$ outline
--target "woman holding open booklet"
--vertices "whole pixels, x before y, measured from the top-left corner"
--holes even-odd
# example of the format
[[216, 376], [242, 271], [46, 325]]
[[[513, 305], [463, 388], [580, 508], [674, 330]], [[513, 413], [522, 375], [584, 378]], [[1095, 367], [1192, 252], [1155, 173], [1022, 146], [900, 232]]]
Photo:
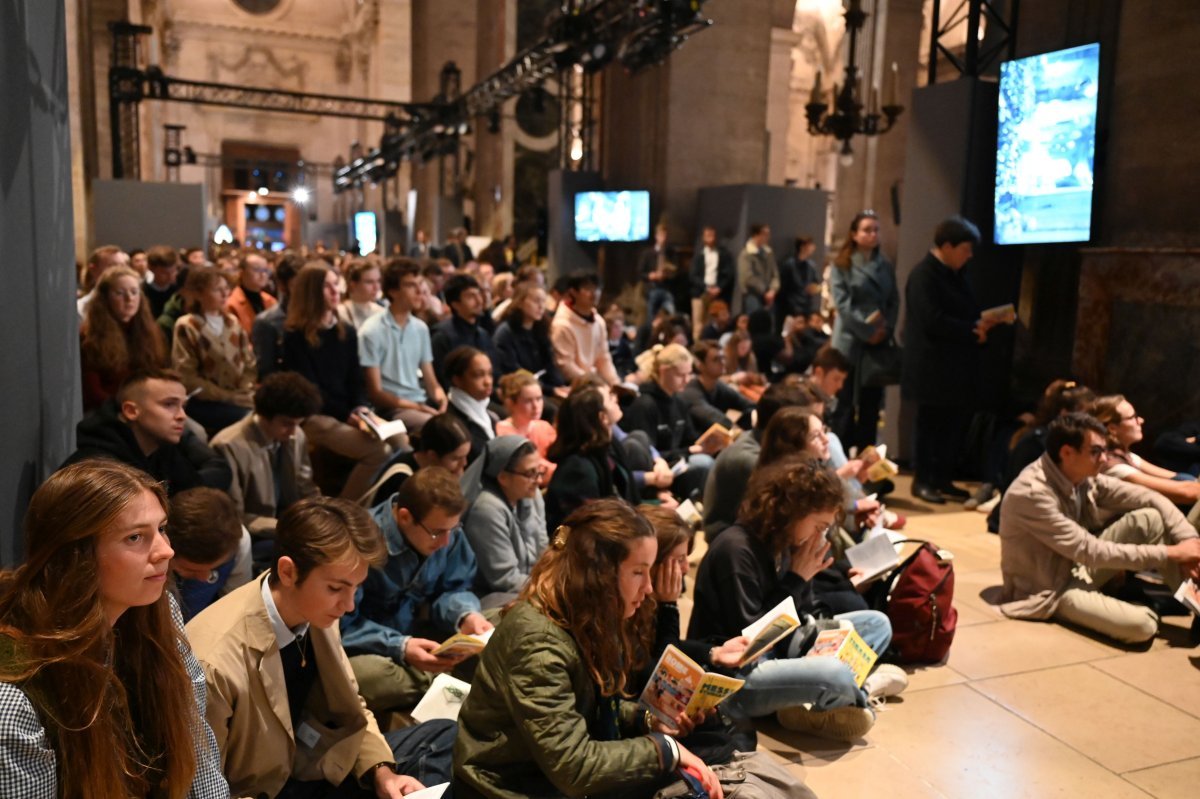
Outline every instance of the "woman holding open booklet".
[[[743, 662], [752, 661], [737, 674], [746, 684], [723, 705], [729, 714], [755, 717], [777, 712], [782, 726], [844, 740], [854, 740], [871, 728], [875, 718], [869, 699], [897, 694], [907, 685], [903, 671], [893, 666], [882, 667], [864, 680], [836, 657], [805, 657], [819, 630], [850, 626], [874, 654], [883, 654], [891, 640], [891, 627], [885, 614], [868, 610], [841, 614], [831, 619], [812, 619], [820, 614], [812, 593], [811, 579], [830, 564], [828, 534], [837, 521], [843, 502], [843, 487], [836, 473], [803, 456], [790, 458], [755, 472], [747, 489], [737, 523], [714, 541], [697, 573], [695, 603], [688, 638], [732, 637], [744, 631], [752, 641]], [[796, 616], [780, 612], [780, 606], [794, 604]], [[775, 638], [758, 631], [773, 627], [779, 631]]]
[[712, 799], [722, 799], [721, 785], [707, 765], [677, 741], [674, 735], [691, 732], [685, 715], [674, 726], [666, 725], [624, 698], [637, 687], [627, 684], [627, 674], [647, 662], [655, 616], [651, 576], [657, 549], [653, 527], [624, 502], [602, 498], [575, 510], [555, 533], [551, 547], [535, 566], [529, 580], [482, 653], [470, 694], [463, 704], [454, 755], [454, 789], [457, 797], [582, 796], [620, 791], [650, 793], [680, 768], [699, 779]]

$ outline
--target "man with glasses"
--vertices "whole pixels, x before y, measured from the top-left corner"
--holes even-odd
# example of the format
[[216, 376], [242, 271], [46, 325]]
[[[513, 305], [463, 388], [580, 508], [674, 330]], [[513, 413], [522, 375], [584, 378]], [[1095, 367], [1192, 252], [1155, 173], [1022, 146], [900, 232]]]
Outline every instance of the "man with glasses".
[[1097, 420], [1083, 413], [1068, 413], [1051, 422], [1046, 435], [1046, 454], [1024, 469], [1004, 495], [1000, 515], [1001, 563], [1003, 578], [1002, 611], [1011, 618], [1066, 621], [1126, 643], [1139, 643], [1151, 639], [1158, 630], [1158, 616], [1149, 608], [1128, 603], [1102, 593], [1105, 584], [1124, 570], [1157, 568], [1173, 590], [1185, 577], [1200, 578], [1200, 537], [1176, 507], [1157, 492], [1100, 474], [1104, 462], [1106, 428]]
[[458, 482], [446, 469], [430, 465], [406, 479], [397, 493], [370, 511], [383, 534], [388, 554], [383, 568], [371, 570], [357, 597], [354, 609], [341, 620], [342, 639], [364, 699], [373, 713], [412, 707], [428, 689], [435, 675], [453, 669], [463, 657], [434, 655], [441, 642], [456, 632], [472, 635], [488, 632], [493, 626], [482, 614], [479, 598], [471, 591], [477, 569], [475, 557], [458, 523], [467, 505]]

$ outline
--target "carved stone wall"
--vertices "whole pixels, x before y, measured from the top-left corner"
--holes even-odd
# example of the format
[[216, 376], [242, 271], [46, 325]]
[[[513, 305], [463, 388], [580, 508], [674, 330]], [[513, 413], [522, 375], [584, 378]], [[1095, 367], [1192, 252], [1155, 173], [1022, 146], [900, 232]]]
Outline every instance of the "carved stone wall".
[[1200, 419], [1200, 249], [1098, 248], [1083, 249], [1072, 369], [1078, 379], [1102, 393], [1124, 393], [1146, 419], [1147, 440], [1182, 421]]
[[[172, 77], [294, 91], [406, 101], [412, 99], [412, 0], [279, 0], [275, 3], [221, 0], [68, 0], [68, 4], [87, 12], [78, 14], [80, 60], [73, 70], [79, 96], [76, 127], [84, 134], [74, 156], [81, 179], [75, 190], [86, 198], [91, 178], [110, 176], [107, 83], [109, 60], [108, 22], [123, 19], [151, 26], [154, 32], [143, 44], [142, 64], [160, 66]], [[321, 222], [330, 222], [360, 206], [384, 211], [383, 192], [369, 188], [361, 195], [334, 203], [329, 167], [338, 156], [346, 157], [354, 140], [370, 149], [382, 134], [382, 123], [186, 104], [145, 101], [140, 110], [142, 180], [165, 181], [163, 124], [186, 125], [182, 142], [200, 155], [200, 164], [180, 167], [180, 181], [205, 185], [209, 230], [222, 220], [221, 169], [215, 158], [226, 142], [246, 142], [297, 149], [310, 169], [309, 188], [315, 190], [316, 205], [312, 209]], [[391, 183], [388, 208], [398, 211], [406, 195], [407, 173]], [[77, 237], [81, 251], [89, 245], [86, 219], [77, 220]], [[271, 9], [259, 14], [244, 7]]]

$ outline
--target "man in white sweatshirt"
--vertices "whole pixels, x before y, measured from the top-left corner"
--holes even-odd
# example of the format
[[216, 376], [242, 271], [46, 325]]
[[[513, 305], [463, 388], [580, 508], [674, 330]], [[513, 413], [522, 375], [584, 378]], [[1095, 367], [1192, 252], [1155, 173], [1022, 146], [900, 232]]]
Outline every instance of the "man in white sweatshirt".
[[555, 361], [565, 378], [570, 381], [581, 375], [596, 372], [612, 386], [620, 382], [608, 349], [606, 325], [600, 314], [596, 312], [596, 302], [599, 291], [599, 280], [593, 272], [579, 272], [568, 279], [566, 295], [556, 310], [551, 327], [551, 340]]

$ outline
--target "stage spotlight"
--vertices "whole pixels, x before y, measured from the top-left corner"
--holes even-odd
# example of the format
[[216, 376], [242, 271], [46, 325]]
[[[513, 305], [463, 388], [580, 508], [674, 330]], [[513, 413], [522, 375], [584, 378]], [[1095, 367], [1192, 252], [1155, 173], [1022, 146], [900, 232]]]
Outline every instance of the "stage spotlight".
[[303, 205], [307, 204], [311, 198], [311, 194], [310, 190], [303, 186], [298, 186], [292, 192], [292, 199], [296, 204]]

